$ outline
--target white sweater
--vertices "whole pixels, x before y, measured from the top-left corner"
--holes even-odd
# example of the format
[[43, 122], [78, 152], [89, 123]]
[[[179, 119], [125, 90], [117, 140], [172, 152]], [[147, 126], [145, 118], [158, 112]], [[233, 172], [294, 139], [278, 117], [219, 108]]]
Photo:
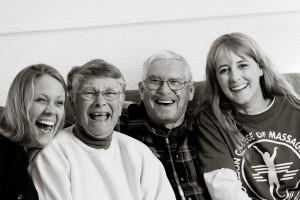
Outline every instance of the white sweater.
[[32, 177], [40, 199], [45, 200], [110, 200], [175, 200], [175, 196], [161, 163], [145, 145], [134, 139], [118, 132], [113, 133], [111, 145], [107, 150], [101, 149], [96, 149], [88, 146], [75, 137], [72, 132], [73, 126], [60, 131], [50, 145], [49, 145], [37, 154], [31, 165], [30, 173]]

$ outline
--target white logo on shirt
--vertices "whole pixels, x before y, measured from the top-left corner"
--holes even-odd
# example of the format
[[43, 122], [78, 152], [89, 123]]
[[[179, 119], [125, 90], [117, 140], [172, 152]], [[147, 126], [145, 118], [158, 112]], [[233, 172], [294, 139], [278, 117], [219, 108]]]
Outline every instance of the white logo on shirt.
[[[262, 152], [258, 147], [254, 145], [253, 148], [255, 148], [261, 155], [265, 163], [265, 165], [261, 165], [253, 166], [252, 167], [256, 173], [252, 174], [254, 178], [257, 182], [263, 182], [268, 181], [269, 185], [269, 189], [270, 193], [273, 198], [273, 199], [277, 199], [274, 197], [274, 193], [276, 193], [278, 197], [283, 198], [284, 196], [285, 195], [280, 195], [279, 191], [280, 185], [277, 174], [284, 173], [284, 174], [280, 180], [287, 180], [292, 179], [296, 175], [299, 170], [300, 169], [289, 171], [288, 170], [291, 166], [294, 163], [292, 162], [279, 164], [275, 165], [274, 160], [276, 156], [278, 147], [275, 147], [272, 155], [271, 156], [269, 152]], [[263, 174], [267, 174], [268, 180], [262, 176], [261, 175]]]
[[245, 189], [250, 191], [255, 194], [255, 198], [264, 199], [281, 199], [290, 200], [288, 199], [300, 200], [300, 193], [299, 189], [300, 185], [300, 173], [299, 169], [300, 153], [287, 143], [280, 141], [276, 141], [268, 139], [262, 139], [249, 144], [248, 149], [250, 151], [251, 163], [247, 163], [243, 157], [237, 152], [234, 159], [238, 175], [243, 182]]

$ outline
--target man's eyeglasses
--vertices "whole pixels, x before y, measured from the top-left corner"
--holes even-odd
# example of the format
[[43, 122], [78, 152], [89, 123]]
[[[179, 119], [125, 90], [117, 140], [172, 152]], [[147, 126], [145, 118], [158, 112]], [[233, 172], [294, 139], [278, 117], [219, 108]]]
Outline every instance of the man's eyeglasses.
[[80, 95], [83, 99], [87, 100], [91, 100], [95, 98], [101, 93], [106, 100], [110, 101], [114, 100], [118, 98], [122, 92], [123, 91], [118, 91], [110, 89], [108, 89], [104, 91], [99, 91], [95, 89], [83, 89], [85, 90], [77, 91], [76, 94]]
[[157, 90], [162, 86], [164, 82], [167, 82], [169, 88], [174, 91], [182, 90], [185, 86], [187, 82], [188, 83], [191, 81], [185, 81], [178, 79], [169, 79], [165, 81], [158, 77], [150, 77], [143, 81], [143, 82], [146, 88], [150, 90]]

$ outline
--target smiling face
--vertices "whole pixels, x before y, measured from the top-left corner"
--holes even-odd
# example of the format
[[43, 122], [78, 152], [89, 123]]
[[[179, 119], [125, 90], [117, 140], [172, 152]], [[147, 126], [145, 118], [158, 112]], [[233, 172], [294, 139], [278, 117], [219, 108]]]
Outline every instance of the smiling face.
[[263, 76], [263, 71], [255, 61], [251, 57], [244, 55], [238, 55], [231, 51], [225, 51], [219, 55], [217, 60], [216, 67], [216, 76], [219, 84], [223, 92], [233, 104], [238, 111], [244, 113], [255, 113], [260, 111], [266, 107], [266, 101], [263, 96], [260, 84], [260, 77]]
[[[194, 91], [194, 84], [190, 83], [186, 83], [185, 88], [179, 91], [172, 91], [166, 82], [157, 90], [150, 90], [146, 88], [143, 82], [139, 82], [139, 87], [141, 100], [144, 102], [149, 118], [158, 125], [162, 125], [168, 128], [171, 125], [178, 121], [178, 126], [182, 121], [189, 101], [193, 99]], [[146, 75], [146, 79], [150, 77], [156, 77], [161, 79], [165, 81], [171, 79], [177, 79], [183, 81], [189, 81], [187, 69], [181, 61], [173, 59], [174, 60], [157, 60], [152, 63], [148, 68]]]
[[52, 77], [48, 75], [44, 75], [37, 78], [34, 83], [34, 95], [30, 103], [28, 111], [29, 117], [32, 123], [37, 130], [37, 134], [35, 137], [39, 144], [37, 147], [43, 147], [50, 143], [55, 135], [59, 128], [64, 115], [65, 91], [63, 87], [59, 81]]
[[[93, 99], [89, 100], [83, 98], [81, 95], [77, 94], [75, 99], [74, 106], [76, 123], [83, 127], [87, 133], [94, 137], [99, 138], [104, 138], [111, 135], [118, 120], [122, 110], [122, 106], [124, 99], [124, 95], [122, 92], [119, 97], [114, 100], [109, 101], [105, 99], [100, 92], [99, 95]], [[83, 90], [92, 89], [99, 91], [111, 90], [112, 91], [122, 91], [122, 88], [120, 84], [117, 79], [109, 78], [100, 78], [90, 77], [84, 82], [80, 84], [79, 90]]]

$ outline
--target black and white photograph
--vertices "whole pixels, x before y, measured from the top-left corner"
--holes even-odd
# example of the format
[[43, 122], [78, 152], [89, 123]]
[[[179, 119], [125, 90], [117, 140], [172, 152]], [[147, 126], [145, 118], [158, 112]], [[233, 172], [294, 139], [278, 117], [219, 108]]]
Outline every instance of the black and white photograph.
[[14, 0], [0, 0], [0, 200], [300, 200], [300, 0], [266, 0], [262, 1], [214, 0], [146, 0], [112, 1], [86, 0], [43, 1], [35, 0], [20, 1]]

